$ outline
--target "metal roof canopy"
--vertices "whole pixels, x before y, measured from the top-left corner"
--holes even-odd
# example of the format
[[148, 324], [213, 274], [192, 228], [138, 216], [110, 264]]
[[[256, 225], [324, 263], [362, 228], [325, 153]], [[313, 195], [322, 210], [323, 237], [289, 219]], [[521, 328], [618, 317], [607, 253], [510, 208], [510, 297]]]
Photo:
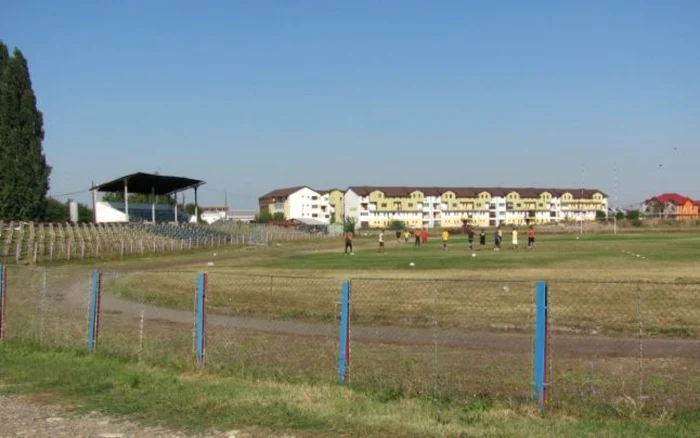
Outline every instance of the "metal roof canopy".
[[193, 188], [196, 188], [206, 183], [204, 181], [181, 177], [150, 174], [140, 172], [127, 175], [106, 183], [93, 186], [91, 190], [101, 192], [122, 192], [127, 185], [129, 193], [145, 194], [166, 195], [179, 192]]

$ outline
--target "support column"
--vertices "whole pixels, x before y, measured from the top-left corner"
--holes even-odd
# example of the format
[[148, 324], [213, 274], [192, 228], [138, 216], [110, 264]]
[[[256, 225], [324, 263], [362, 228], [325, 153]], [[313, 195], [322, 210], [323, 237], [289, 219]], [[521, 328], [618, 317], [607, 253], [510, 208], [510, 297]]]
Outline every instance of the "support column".
[[155, 225], [156, 220], [155, 219], [155, 203], [156, 201], [154, 188], [152, 187], [151, 195], [152, 209], [152, 221]]
[[125, 209], [126, 221], [129, 222], [129, 218], [128, 199], [128, 181], [126, 178], [124, 181], [124, 205]]
[[198, 219], [199, 221], [198, 214], [198, 195], [197, 197], [198, 191], [198, 187], [195, 187], [194, 190], [194, 200], [195, 208], [194, 212], [195, 216], [195, 223], [198, 224]]
[[95, 184], [93, 180], [92, 185], [92, 204], [93, 210], [92, 208], [93, 216], [93, 223], [97, 225], [97, 215], [96, 211], [97, 195], [97, 189], [95, 188]]
[[174, 201], [175, 199], [174, 206], [174, 222], [177, 223], [178, 221], [178, 204], [177, 193], [175, 193], [174, 196]]

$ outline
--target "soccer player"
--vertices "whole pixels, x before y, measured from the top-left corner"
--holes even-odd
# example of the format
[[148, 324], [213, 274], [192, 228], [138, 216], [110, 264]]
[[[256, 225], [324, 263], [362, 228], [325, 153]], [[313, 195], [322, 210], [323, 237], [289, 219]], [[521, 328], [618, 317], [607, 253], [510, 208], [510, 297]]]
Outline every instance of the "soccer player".
[[421, 236], [422, 244], [426, 244], [428, 241], [428, 233], [427, 229], [424, 228], [421, 233]]
[[384, 230], [381, 230], [379, 236], [379, 252], [382, 253], [384, 252]]
[[512, 247], [513, 249], [517, 249], [518, 247], [518, 231], [516, 227], [513, 227], [512, 234]]
[[442, 242], [442, 246], [443, 250], [447, 250], [449, 237], [449, 233], [448, 230], [444, 229], [443, 229], [441, 233]]
[[420, 247], [421, 243], [421, 231], [417, 229], [415, 231], [414, 229], [415, 242], [414, 246], [416, 247]]
[[472, 226], [468, 226], [467, 229], [468, 240], [469, 250], [472, 251], [474, 250], [473, 244], [474, 238], [474, 234], [475, 236], [474, 230], [470, 227]]
[[484, 248], [486, 245], [486, 234], [484, 229], [481, 229], [480, 234], [480, 249], [484, 249]]
[[501, 246], [502, 236], [502, 232], [499, 224], [494, 233], [494, 250], [499, 251]]
[[410, 231], [406, 230], [404, 233], [404, 242], [407, 243], [408, 243], [411, 236], [411, 235]]
[[345, 254], [348, 254], [348, 250], [351, 255], [353, 254], [353, 243], [352, 245], [353, 233], [349, 231], [345, 233]]
[[533, 226], [530, 226], [528, 232], [528, 248], [532, 249], [533, 248], [535, 247], [535, 231]]

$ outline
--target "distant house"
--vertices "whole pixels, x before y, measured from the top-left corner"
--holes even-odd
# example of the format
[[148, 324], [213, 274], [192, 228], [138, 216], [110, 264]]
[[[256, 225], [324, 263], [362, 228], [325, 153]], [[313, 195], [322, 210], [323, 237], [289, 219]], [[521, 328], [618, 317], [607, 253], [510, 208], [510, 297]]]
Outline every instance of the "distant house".
[[699, 203], [688, 197], [677, 193], [665, 193], [646, 200], [643, 204], [643, 213], [648, 216], [669, 219], [675, 219], [680, 221], [696, 219], [700, 218], [699, 209]]
[[300, 220], [313, 219], [326, 224], [331, 223], [331, 217], [334, 213], [333, 209], [330, 203], [330, 196], [332, 191], [326, 191], [322, 193], [305, 186], [299, 186], [274, 190], [264, 195], [259, 198], [259, 212], [268, 212], [272, 215], [282, 212], [287, 220], [294, 219]]

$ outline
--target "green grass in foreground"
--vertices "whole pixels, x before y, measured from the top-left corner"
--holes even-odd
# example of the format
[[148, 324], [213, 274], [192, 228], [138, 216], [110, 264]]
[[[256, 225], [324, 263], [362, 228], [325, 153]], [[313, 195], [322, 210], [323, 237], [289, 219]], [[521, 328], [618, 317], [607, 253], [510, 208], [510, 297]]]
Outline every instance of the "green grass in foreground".
[[101, 357], [92, 357], [73, 352], [42, 351], [24, 346], [0, 344], [0, 390], [6, 394], [31, 393], [51, 394], [55, 402], [69, 404], [79, 411], [99, 410], [107, 414], [123, 415], [146, 424], [154, 424], [185, 431], [244, 429], [254, 435], [293, 433], [298, 436], [533, 436], [658, 436], [695, 437], [700, 426], [700, 414], [696, 412], [669, 419], [653, 419], [582, 416], [576, 417], [558, 414], [545, 418], [539, 417], [531, 405], [495, 403], [478, 398], [468, 403], [439, 405], [432, 401], [413, 398], [405, 399], [381, 400], [374, 396], [332, 386], [284, 383], [235, 377], [224, 378], [206, 374], [183, 374], [167, 368], [158, 368]]

